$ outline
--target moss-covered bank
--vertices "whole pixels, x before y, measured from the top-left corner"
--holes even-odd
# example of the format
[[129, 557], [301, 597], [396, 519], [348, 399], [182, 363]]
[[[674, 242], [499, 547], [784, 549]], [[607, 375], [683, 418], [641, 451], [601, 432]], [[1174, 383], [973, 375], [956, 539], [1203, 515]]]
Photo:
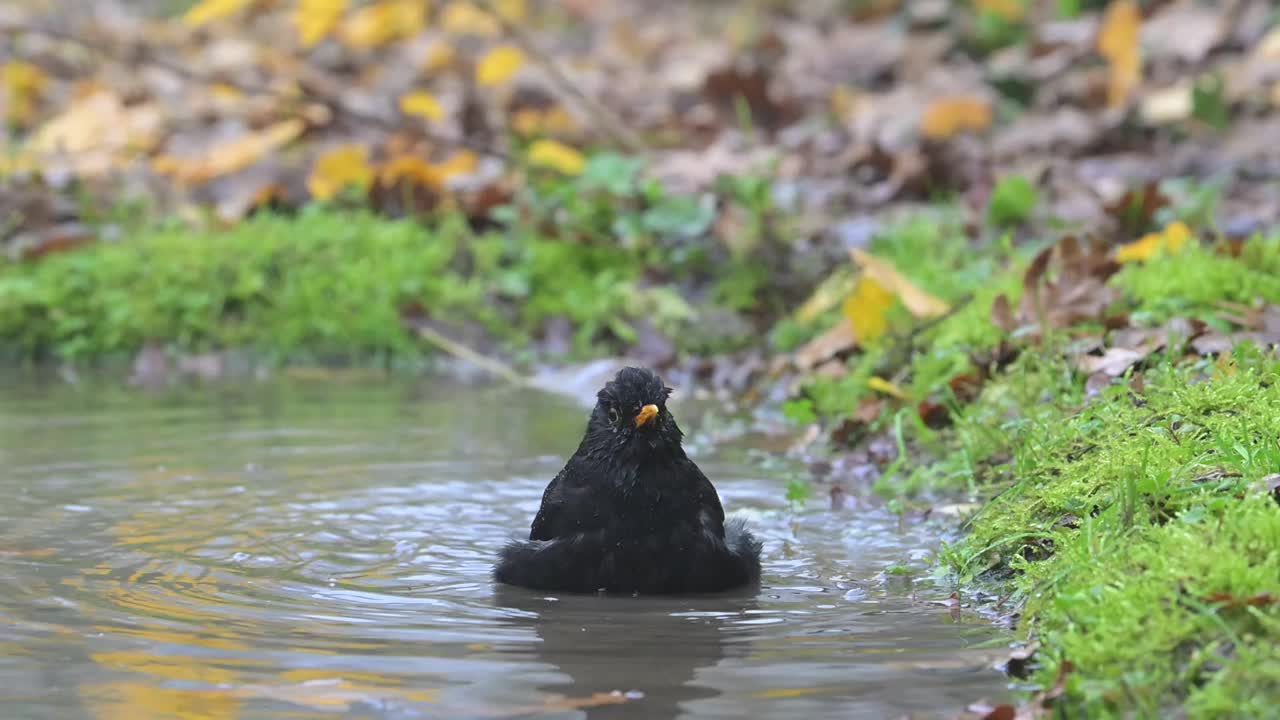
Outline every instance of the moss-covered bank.
[[679, 332], [693, 322], [695, 308], [673, 287], [678, 283], [710, 283], [732, 278], [713, 276], [686, 254], [677, 259], [672, 251], [611, 242], [553, 240], [529, 228], [476, 234], [460, 216], [448, 216], [428, 226], [412, 220], [389, 220], [365, 211], [310, 208], [297, 216], [259, 215], [227, 231], [195, 231], [186, 227], [148, 230], [118, 242], [104, 243], [30, 263], [0, 265], [0, 340], [11, 359], [54, 358], [80, 361], [130, 355], [148, 342], [164, 343], [184, 352], [245, 348], [275, 361], [324, 358], [358, 360], [382, 356], [414, 356], [430, 349], [406, 329], [406, 319], [427, 319], [448, 328], [472, 329], [511, 352], [527, 346], [551, 318], [563, 318], [572, 332], [569, 342], [578, 354], [608, 353], [635, 341], [641, 318], [668, 337], [697, 339], [705, 336]]

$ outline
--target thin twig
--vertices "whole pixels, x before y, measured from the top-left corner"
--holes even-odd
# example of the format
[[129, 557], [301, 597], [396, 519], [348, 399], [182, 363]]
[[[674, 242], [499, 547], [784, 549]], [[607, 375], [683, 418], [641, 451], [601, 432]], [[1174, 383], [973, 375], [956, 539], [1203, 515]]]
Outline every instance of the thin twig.
[[487, 0], [474, 0], [474, 4], [494, 19], [521, 49], [536, 60], [547, 72], [563, 93], [571, 95], [596, 124], [617, 144], [631, 152], [643, 152], [646, 148], [645, 143], [623, 123], [619, 117], [603, 104], [586, 94], [560, 67], [556, 60], [540, 49], [530, 33], [504, 16]]
[[[209, 85], [224, 85], [246, 94], [273, 97], [293, 101], [300, 99], [266, 83], [231, 79], [204, 74], [159, 56], [144, 46], [145, 53], [140, 62], [169, 71], [187, 80]], [[32, 34], [72, 44], [101, 57], [121, 62], [110, 51], [70, 32], [41, 26], [0, 23], [0, 35]], [[321, 95], [302, 99], [324, 104], [337, 116], [353, 121], [373, 125], [389, 131], [404, 129], [402, 125], [383, 116], [350, 107], [341, 98]], [[508, 152], [469, 138], [444, 135], [419, 126], [418, 131], [426, 139], [446, 146], [463, 147], [485, 155], [509, 161], [512, 157]]]
[[414, 327], [415, 332], [424, 339], [457, 358], [474, 365], [517, 386], [527, 386], [531, 384], [530, 380], [502, 362], [484, 355], [466, 346], [443, 335], [429, 326], [419, 324]]

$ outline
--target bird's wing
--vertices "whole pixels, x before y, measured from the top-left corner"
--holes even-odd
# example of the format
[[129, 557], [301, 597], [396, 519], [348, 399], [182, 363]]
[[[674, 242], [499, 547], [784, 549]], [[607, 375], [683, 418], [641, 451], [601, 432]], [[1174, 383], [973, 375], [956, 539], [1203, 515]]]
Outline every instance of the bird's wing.
[[550, 540], [554, 538], [554, 528], [558, 512], [562, 506], [559, 496], [560, 485], [567, 469], [566, 465], [548, 485], [544, 491], [540, 507], [533, 521], [530, 534], [530, 540]]
[[698, 503], [701, 508], [708, 511], [718, 531], [723, 531], [724, 513], [717, 491], [711, 482], [693, 461], [686, 459], [685, 461], [688, 473], [694, 485], [693, 490]]

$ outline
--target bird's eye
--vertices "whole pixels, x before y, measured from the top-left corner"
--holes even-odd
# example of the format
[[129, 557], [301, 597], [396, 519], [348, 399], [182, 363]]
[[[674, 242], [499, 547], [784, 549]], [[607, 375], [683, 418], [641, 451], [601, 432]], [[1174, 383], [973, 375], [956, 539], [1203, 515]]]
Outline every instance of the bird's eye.
[[617, 424], [619, 420], [619, 415], [618, 410], [614, 407], [609, 407], [608, 411], [609, 417], [609, 422], [612, 424]]

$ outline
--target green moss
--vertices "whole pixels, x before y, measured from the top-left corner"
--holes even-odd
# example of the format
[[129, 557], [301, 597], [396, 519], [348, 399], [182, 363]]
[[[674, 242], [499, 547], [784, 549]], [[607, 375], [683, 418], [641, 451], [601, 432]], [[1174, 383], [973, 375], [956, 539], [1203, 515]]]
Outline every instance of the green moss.
[[527, 341], [551, 316], [566, 316], [576, 330], [576, 348], [584, 354], [635, 338], [631, 322], [645, 317], [672, 334], [692, 321], [692, 311], [672, 288], [641, 286], [648, 256], [615, 243], [565, 242], [521, 232], [474, 235], [459, 218], [446, 218], [430, 228], [409, 220], [386, 220], [364, 211], [343, 212], [312, 208], [295, 217], [260, 215], [226, 232], [198, 232], [183, 228], [152, 230], [127, 240], [51, 257], [39, 263], [0, 265], [0, 336], [12, 357], [27, 358], [55, 355], [71, 360], [127, 354], [152, 339], [186, 350], [249, 348], [273, 358], [320, 357], [353, 359], [384, 354], [415, 355], [426, 349], [403, 325], [404, 313], [420, 313], [447, 325], [475, 324], [514, 346]]
[[[1178, 705], [1195, 717], [1218, 717], [1227, 706], [1243, 716], [1261, 716], [1271, 703], [1252, 699], [1280, 689], [1275, 641], [1280, 640], [1280, 605], [1215, 604], [1212, 599], [1243, 599], [1274, 592], [1280, 581], [1280, 507], [1255, 490], [1262, 478], [1280, 469], [1280, 416], [1272, 411], [1280, 401], [1280, 361], [1242, 347], [1233, 363], [1222, 367], [1200, 363], [1147, 371], [1145, 392], [1139, 397], [1120, 384], [1079, 408], [1070, 392], [1034, 406], [1024, 397], [1008, 403], [1000, 398], [1017, 394], [1018, 372], [991, 386], [958, 427], [962, 432], [991, 421], [990, 411], [1005, 405], [1023, 410], [1001, 427], [1010, 454], [1005, 469], [1015, 480], [973, 519], [970, 537], [948, 553], [948, 561], [963, 577], [1011, 577], [1015, 593], [1026, 601], [1023, 625], [1042, 640], [1040, 682], [1051, 685], [1060, 663], [1068, 659], [1076, 667], [1068, 687], [1071, 704], [1094, 717], [1134, 709], [1155, 715]], [[1049, 379], [1026, 368], [1020, 372], [1042, 393]], [[1000, 453], [1000, 443], [988, 443], [979, 452]]]
[[1220, 302], [1252, 303], [1260, 299], [1275, 303], [1280, 301], [1280, 238], [1265, 239], [1255, 238], [1247, 243], [1242, 255], [1239, 259], [1215, 253], [1212, 249], [1193, 246], [1173, 257], [1164, 258], [1157, 262], [1137, 263], [1126, 267], [1113, 281], [1134, 303], [1136, 313], [1159, 323], [1173, 316], [1190, 316], [1212, 319]]

